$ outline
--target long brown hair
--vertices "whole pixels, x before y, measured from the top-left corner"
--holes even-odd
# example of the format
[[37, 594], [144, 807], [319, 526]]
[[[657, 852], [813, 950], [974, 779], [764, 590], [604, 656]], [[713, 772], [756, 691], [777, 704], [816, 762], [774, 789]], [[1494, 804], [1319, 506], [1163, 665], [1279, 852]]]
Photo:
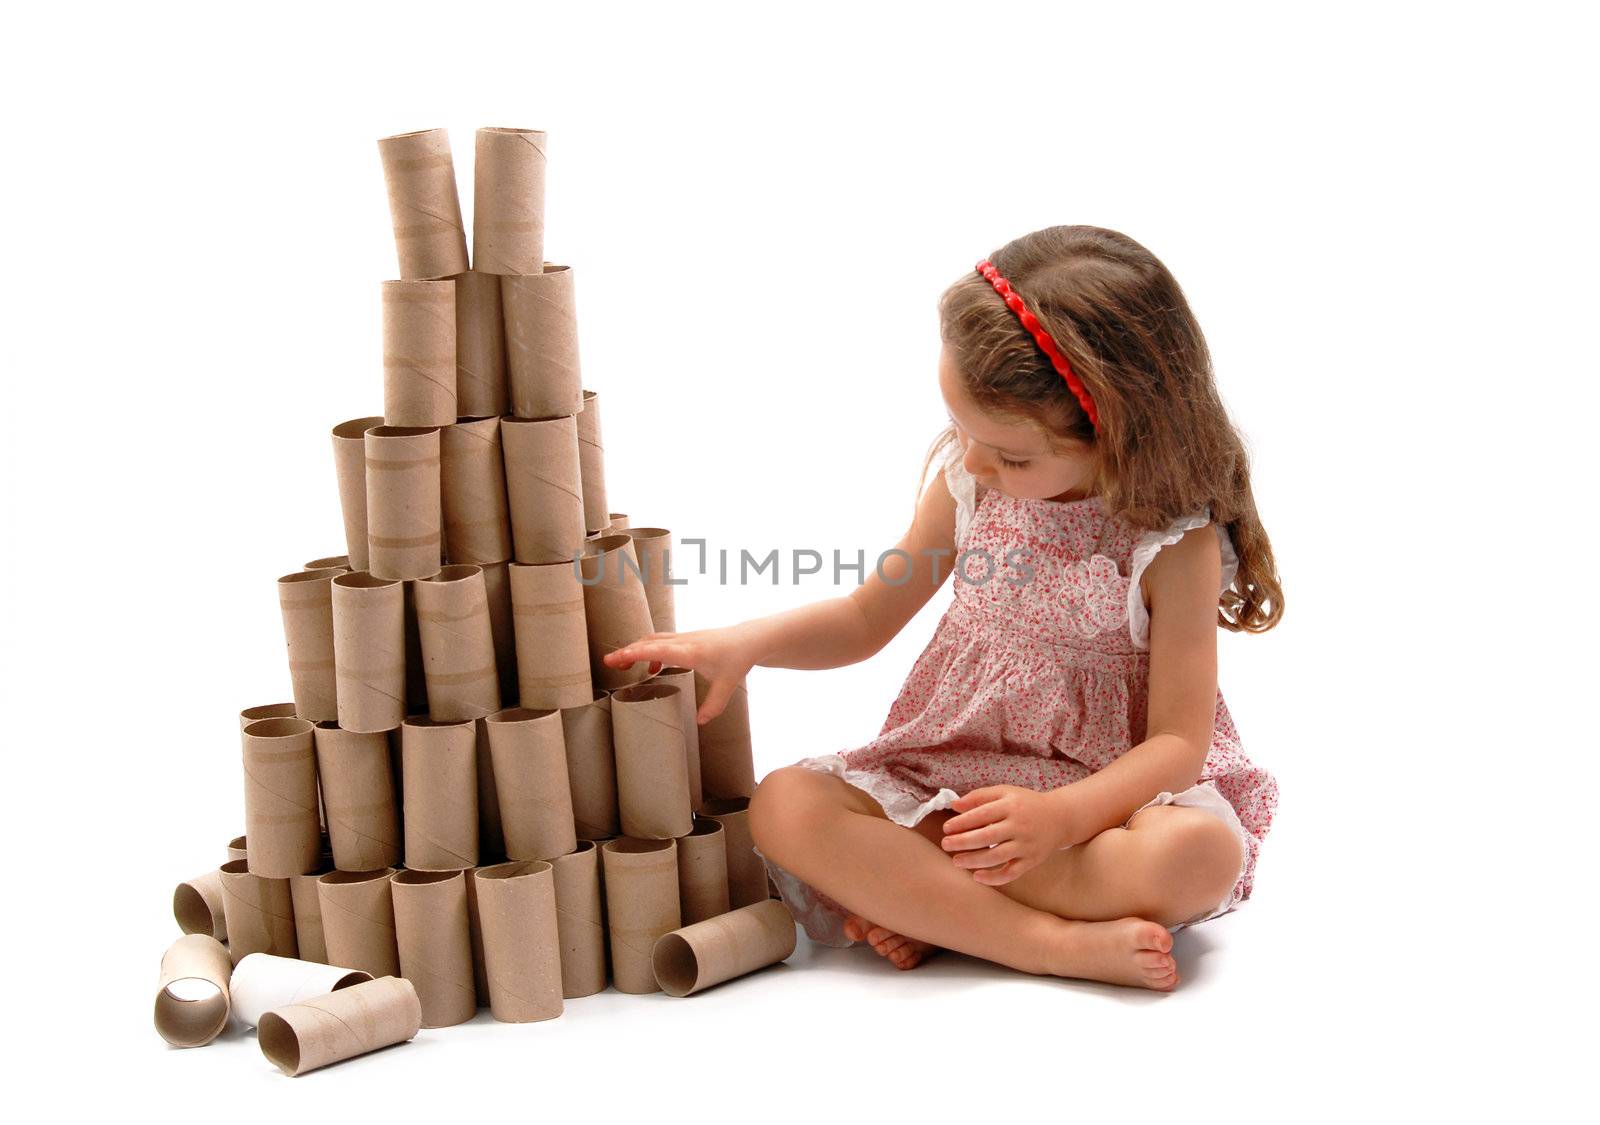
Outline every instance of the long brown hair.
[[[1060, 374], [986, 279], [972, 269], [943, 292], [938, 307], [942, 341], [953, 355], [964, 389], [983, 412], [1007, 421], [1033, 420], [1057, 451], [1077, 450], [1094, 456], [1092, 488], [1106, 511], [1140, 530], [1155, 530], [1209, 506], [1214, 520], [1227, 530], [1239, 559], [1237, 575], [1219, 600], [1219, 626], [1237, 632], [1265, 632], [1280, 622], [1283, 609], [1282, 591], [1269, 540], [1257, 516], [1244, 441], [1229, 419], [1216, 390], [1209, 350], [1181, 289], [1166, 267], [1140, 243], [1118, 232], [1088, 225], [1063, 225], [1026, 234], [989, 255], [989, 260], [1023, 298], [1059, 346], [1094, 401], [1100, 426], [1098, 434]], [[957, 440], [952, 426], [935, 437], [919, 478], [919, 494], [932, 461]]]

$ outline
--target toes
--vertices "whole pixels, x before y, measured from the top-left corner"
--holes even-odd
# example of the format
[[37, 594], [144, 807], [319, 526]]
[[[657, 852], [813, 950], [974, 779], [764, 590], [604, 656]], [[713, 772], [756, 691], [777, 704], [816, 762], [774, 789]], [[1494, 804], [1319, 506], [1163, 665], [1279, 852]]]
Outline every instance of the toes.
[[1153, 922], [1145, 922], [1138, 929], [1135, 935], [1139, 948], [1147, 950], [1153, 950], [1163, 953], [1170, 952], [1173, 942], [1172, 934], [1165, 927]]
[[865, 921], [858, 916], [852, 914], [847, 916], [844, 926], [844, 933], [853, 940], [860, 940], [864, 937], [866, 928]]
[[867, 932], [867, 940], [875, 946], [893, 936], [895, 936], [893, 931], [881, 926], [874, 926]]

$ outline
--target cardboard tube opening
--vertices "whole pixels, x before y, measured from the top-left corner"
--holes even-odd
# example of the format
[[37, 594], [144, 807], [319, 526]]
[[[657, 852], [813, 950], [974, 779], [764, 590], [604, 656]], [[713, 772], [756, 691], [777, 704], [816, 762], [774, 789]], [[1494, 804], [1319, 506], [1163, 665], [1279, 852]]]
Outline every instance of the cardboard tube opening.
[[539, 709], [520, 707], [514, 707], [501, 710], [487, 716], [485, 721], [491, 723], [507, 723], [527, 721], [538, 719], [557, 713], [555, 709]]
[[251, 723], [260, 719], [282, 717], [294, 717], [295, 713], [293, 702], [285, 702], [251, 707], [244, 709], [239, 713], [241, 729]]
[[194, 885], [186, 883], [177, 886], [174, 893], [173, 904], [174, 917], [184, 934], [212, 934], [214, 930], [214, 916], [210, 905]]
[[332, 430], [333, 436], [338, 438], [353, 439], [363, 437], [366, 431], [382, 425], [383, 421], [381, 416], [369, 416], [340, 423], [334, 426]]
[[419, 580], [432, 583], [446, 583], [457, 582], [469, 579], [472, 575], [482, 573], [483, 568], [475, 564], [453, 564], [445, 566], [435, 575]]
[[611, 697], [614, 702], [633, 703], [677, 696], [681, 691], [675, 685], [644, 683], [616, 689], [611, 692]]
[[286, 1021], [275, 1013], [269, 1012], [262, 1016], [258, 1029], [258, 1042], [266, 1058], [286, 1074], [293, 1074], [298, 1071], [300, 1063], [300, 1049], [298, 1036]]
[[345, 588], [358, 589], [377, 589], [397, 584], [402, 580], [380, 578], [366, 571], [356, 571], [337, 576], [333, 580], [334, 584]]
[[462, 874], [460, 870], [446, 871], [429, 871], [405, 869], [396, 873], [393, 878], [394, 883], [406, 885], [425, 885], [449, 881]]
[[604, 842], [605, 849], [615, 853], [645, 853], [666, 850], [675, 846], [676, 841], [672, 838], [658, 839], [620, 836]]
[[349, 555], [338, 555], [315, 559], [303, 564], [302, 570], [309, 571], [328, 569], [342, 568], [351, 569]]
[[308, 720], [296, 718], [268, 718], [254, 721], [244, 728], [244, 732], [252, 737], [263, 738], [285, 737], [306, 733], [313, 729], [313, 724]]
[[671, 995], [686, 995], [696, 984], [699, 970], [694, 948], [678, 933], [669, 933], [659, 938], [652, 953], [652, 967], [664, 991]]

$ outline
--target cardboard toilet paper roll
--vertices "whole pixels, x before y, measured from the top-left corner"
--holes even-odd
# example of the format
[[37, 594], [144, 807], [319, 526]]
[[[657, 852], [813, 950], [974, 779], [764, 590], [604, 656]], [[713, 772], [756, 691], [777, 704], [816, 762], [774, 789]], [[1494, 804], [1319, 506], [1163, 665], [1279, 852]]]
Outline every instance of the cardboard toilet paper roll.
[[612, 512], [608, 513], [609, 521], [608, 528], [612, 533], [616, 533], [629, 529], [631, 525], [630, 518], [627, 513]]
[[706, 816], [720, 822], [724, 830], [730, 891], [730, 904], [735, 909], [768, 899], [767, 873], [764, 861], [755, 851], [748, 818], [749, 797], [723, 799], [709, 799], [701, 811]]
[[381, 416], [355, 418], [332, 427], [332, 439], [338, 487], [350, 569], [366, 570], [369, 564], [368, 549], [366, 460], [364, 435], [366, 430], [382, 425], [384, 420]]
[[230, 840], [226, 847], [226, 862], [247, 860], [247, 836], [241, 835]]
[[782, 902], [768, 899], [683, 927], [658, 939], [653, 950], [653, 968], [661, 989], [669, 995], [682, 997], [784, 960], [796, 949], [797, 937], [794, 919]]
[[454, 1026], [476, 1015], [477, 1002], [473, 971], [464, 871], [399, 871], [391, 881], [402, 975], [414, 983], [422, 1008], [422, 1027]]
[[371, 975], [364, 971], [259, 953], [244, 957], [233, 970], [231, 993], [234, 1014], [243, 1025], [256, 1027], [265, 1013], [289, 1004], [298, 1003], [373, 979]]
[[399, 726], [406, 712], [404, 605], [404, 590], [400, 581], [378, 578], [366, 572], [352, 572], [334, 577], [331, 590], [334, 625], [334, 644], [339, 726], [350, 731], [369, 733], [386, 731]]
[[587, 705], [561, 709], [576, 832], [580, 839], [603, 840], [620, 834], [620, 811], [618, 805], [610, 695], [604, 691], [595, 691], [593, 700]]
[[687, 756], [678, 688], [665, 684], [640, 684], [613, 692], [611, 709], [621, 824], [624, 835], [645, 838], [666, 838], [686, 835], [691, 831], [693, 810], [690, 803]]
[[173, 911], [175, 920], [183, 934], [208, 934], [221, 943], [227, 940], [220, 871], [212, 869], [176, 886], [173, 898]]
[[326, 570], [345, 571], [354, 569], [350, 564], [349, 555], [341, 555], [324, 557], [312, 560], [304, 564], [301, 569], [305, 571]]
[[290, 894], [296, 934], [297, 956], [301, 962], [324, 964], [328, 961], [320, 907], [319, 886], [321, 875], [333, 868], [325, 863], [314, 873], [296, 875], [289, 879]]
[[634, 539], [635, 553], [640, 562], [641, 573], [655, 631], [676, 632], [674, 593], [674, 586], [668, 581], [673, 577], [671, 573], [672, 545], [671, 533], [667, 529], [654, 527], [628, 528], [623, 533]]
[[637, 662], [629, 668], [614, 668], [602, 662], [605, 655], [653, 631], [648, 606], [632, 538], [625, 534], [601, 537], [583, 543], [580, 563], [592, 675], [597, 685], [608, 690], [616, 690], [639, 682], [648, 677], [648, 662]]
[[577, 843], [561, 711], [512, 708], [488, 716], [485, 723], [506, 851], [511, 861], [550, 859], [574, 850]]
[[442, 554], [442, 515], [440, 485], [440, 438], [438, 429], [384, 426], [372, 428], [365, 433], [369, 570], [375, 577], [392, 579], [417, 579], [431, 576], [439, 571]]
[[689, 667], [665, 666], [642, 682], [667, 684], [680, 690], [678, 699], [682, 713], [682, 724], [685, 736], [689, 774], [690, 800], [692, 809], [698, 810], [704, 801], [699, 750], [699, 725], [696, 718], [697, 712], [694, 673]]
[[515, 625], [518, 677], [518, 696], [524, 709], [554, 709], [582, 706], [592, 699], [594, 688], [590, 662], [583, 587], [570, 560], [543, 564], [514, 564], [508, 568]]
[[660, 991], [652, 966], [653, 946], [659, 937], [681, 927], [677, 873], [676, 840], [637, 839], [624, 836], [606, 842], [601, 848], [613, 982], [620, 993], [646, 993]]
[[501, 296], [505, 325], [508, 382], [511, 414], [518, 418], [536, 419], [578, 414], [585, 409], [579, 363], [574, 271], [569, 265], [546, 264], [524, 276], [501, 277]]
[[543, 261], [544, 204], [547, 136], [544, 130], [490, 127], [478, 129], [475, 139], [473, 265], [476, 270], [497, 275], [538, 274]]
[[344, 570], [325, 568], [284, 575], [277, 580], [278, 595], [286, 645], [296, 715], [313, 723], [337, 718], [336, 685], [333, 645], [331, 581]]
[[381, 284], [384, 386], [384, 422], [388, 427], [430, 427], [451, 425], [457, 417], [456, 392], [456, 299], [453, 279], [429, 280], [385, 280]]
[[417, 992], [409, 980], [390, 976], [364, 982], [262, 1014], [258, 1029], [258, 1041], [265, 1057], [287, 1075], [296, 1076], [321, 1067], [414, 1038], [421, 1025], [421, 1009]]
[[232, 860], [219, 867], [223, 889], [225, 924], [229, 937], [228, 951], [235, 962], [250, 953], [265, 952], [294, 958], [298, 951], [288, 879], [263, 878], [250, 872], [247, 860]]
[[431, 719], [446, 723], [478, 718], [499, 709], [500, 699], [486, 589], [481, 568], [474, 565], [449, 565], [432, 578], [417, 581], [414, 587], [426, 684], [426, 699]]
[[346, 731], [331, 723], [321, 723], [313, 731], [318, 773], [326, 810], [334, 867], [347, 871], [368, 871], [397, 864], [401, 857], [399, 817], [392, 779], [389, 743], [387, 733]]
[[438, 278], [468, 270], [466, 242], [448, 133], [443, 128], [418, 131], [381, 138], [378, 145], [389, 202], [400, 276], [409, 279]]
[[572, 415], [540, 419], [503, 418], [500, 423], [515, 560], [520, 563], [571, 562], [584, 543], [584, 521], [576, 421]]
[[593, 530], [606, 526], [610, 519], [605, 482], [604, 444], [602, 440], [599, 399], [596, 392], [586, 390], [581, 392], [582, 410], [577, 416], [582, 494], [586, 529]]
[[456, 303], [456, 387], [458, 416], [473, 418], [497, 417], [508, 413], [508, 399], [505, 346], [500, 277], [475, 270], [454, 275]]
[[573, 851], [550, 860], [555, 891], [562, 997], [574, 998], [602, 992], [607, 984], [606, 935], [599, 846], [594, 841], [580, 840]]
[[318, 883], [319, 899], [327, 957], [330, 963], [368, 972], [375, 977], [400, 974], [390, 878], [396, 873], [394, 867], [364, 872], [335, 871], [321, 876]]
[[475, 725], [471, 720], [458, 723], [437, 723], [421, 717], [408, 718], [401, 728], [404, 853], [406, 867], [424, 871], [453, 871], [478, 865], [479, 839]]
[[[722, 711], [708, 722], [699, 726], [698, 739], [700, 769], [704, 799], [753, 796], [755, 789], [753, 757], [749, 717], [747, 679], [737, 685]], [[695, 673], [696, 709], [704, 704], [710, 685], [704, 676]]]
[[203, 934], [191, 934], [177, 939], [163, 955], [154, 1012], [155, 1028], [165, 1041], [175, 1047], [185, 1048], [205, 1045], [221, 1033], [228, 1021], [230, 1009], [230, 982], [232, 967], [228, 951], [214, 938]]
[[731, 907], [724, 831], [720, 822], [706, 817], [696, 816], [690, 833], [678, 838], [680, 909], [684, 925], [690, 925], [729, 911]]
[[501, 699], [507, 703], [518, 698], [518, 673], [513, 606], [508, 563], [481, 564], [489, 605], [491, 630], [495, 645], [496, 663], [500, 678]]
[[255, 721], [270, 718], [296, 718], [294, 702], [286, 702], [248, 707], [239, 712], [239, 727], [241, 731]]
[[479, 869], [474, 876], [481, 918], [492, 1015], [501, 1022], [535, 1022], [560, 1016], [563, 1011], [562, 980], [555, 880], [551, 863], [537, 860], [501, 864]]
[[505, 562], [513, 556], [501, 441], [499, 416], [465, 417], [441, 431], [441, 482], [446, 555], [452, 563], [481, 564]]
[[312, 736], [313, 723], [300, 718], [277, 718], [254, 721], [241, 733], [243, 756], [248, 871], [263, 878], [281, 879], [315, 870], [321, 855], [321, 839], [317, 813], [317, 781]]

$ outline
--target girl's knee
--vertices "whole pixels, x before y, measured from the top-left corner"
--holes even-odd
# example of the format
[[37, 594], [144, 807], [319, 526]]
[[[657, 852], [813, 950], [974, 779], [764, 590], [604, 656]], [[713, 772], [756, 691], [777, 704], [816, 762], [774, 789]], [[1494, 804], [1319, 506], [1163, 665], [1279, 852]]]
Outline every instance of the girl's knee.
[[1169, 925], [1187, 921], [1216, 905], [1232, 889], [1244, 859], [1242, 843], [1227, 823], [1201, 810], [1172, 806], [1162, 806], [1171, 812], [1147, 824], [1145, 888], [1150, 898], [1151, 919]]

